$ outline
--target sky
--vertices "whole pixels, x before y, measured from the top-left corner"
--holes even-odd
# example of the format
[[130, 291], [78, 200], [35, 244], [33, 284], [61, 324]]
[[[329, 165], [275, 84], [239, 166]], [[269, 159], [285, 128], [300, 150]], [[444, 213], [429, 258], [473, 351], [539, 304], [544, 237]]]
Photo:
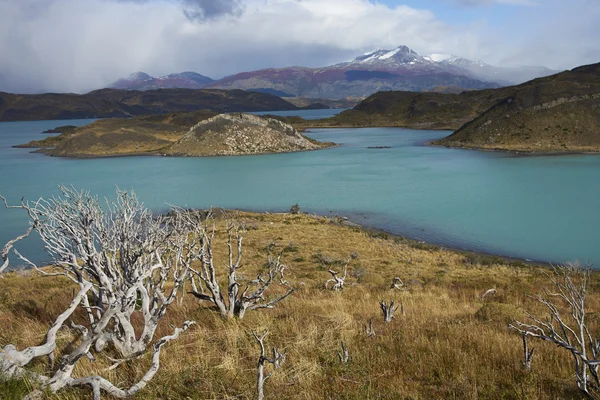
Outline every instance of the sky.
[[294, 66], [320, 67], [346, 61], [373, 49], [391, 49], [404, 44], [423, 56], [432, 53], [452, 54], [498, 66], [540, 65], [559, 70], [600, 61], [600, 0], [253, 0], [0, 0], [0, 91], [24, 93], [49, 92], [85, 92], [105, 86], [136, 71], [143, 71], [155, 76], [184, 71], [194, 71], [216, 79], [235, 73], [263, 68]]

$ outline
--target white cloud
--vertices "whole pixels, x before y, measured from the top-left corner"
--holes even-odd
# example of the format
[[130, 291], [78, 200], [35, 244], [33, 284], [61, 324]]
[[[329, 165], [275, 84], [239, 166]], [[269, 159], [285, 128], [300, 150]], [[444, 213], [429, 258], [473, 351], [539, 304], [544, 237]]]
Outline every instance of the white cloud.
[[[503, 61], [510, 63], [560, 65], [573, 66], [599, 53], [597, 39], [571, 45], [566, 60], [556, 53], [576, 37], [592, 38], [596, 15], [566, 9], [564, 16], [573, 16], [560, 31], [565, 38], [558, 37], [555, 26], [545, 29], [538, 15], [553, 15], [547, 7], [524, 7], [519, 10], [536, 9], [534, 14], [522, 16], [524, 21], [530, 18], [529, 28], [540, 32], [518, 39], [519, 27], [506, 27], [506, 32], [494, 30], [484, 21], [464, 25], [446, 24], [430, 11], [401, 6], [391, 8], [383, 4], [360, 0], [248, 0], [244, 2], [203, 0], [136, 1], [82, 0], [0, 0], [0, 91], [86, 91], [103, 86], [138, 69], [156, 75], [187, 70], [193, 70], [216, 78], [230, 74], [259, 68], [298, 65], [316, 67], [342, 61], [374, 48], [393, 48], [401, 44], [407, 45], [420, 53], [439, 52], [450, 53], [493, 63]], [[182, 11], [193, 5], [200, 19], [190, 20]], [[537, 50], [557, 42], [556, 52]], [[575, 19], [580, 14], [586, 19], [582, 22]]]

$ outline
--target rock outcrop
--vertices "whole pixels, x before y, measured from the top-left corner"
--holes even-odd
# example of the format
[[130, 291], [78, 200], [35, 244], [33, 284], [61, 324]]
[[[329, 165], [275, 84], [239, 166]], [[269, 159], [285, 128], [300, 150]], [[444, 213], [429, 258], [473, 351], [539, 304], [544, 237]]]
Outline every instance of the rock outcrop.
[[301, 135], [290, 125], [275, 119], [259, 117], [251, 114], [235, 113], [237, 114], [222, 114], [200, 122], [191, 128], [189, 132], [162, 153], [166, 155], [189, 156], [217, 156], [276, 153], [313, 150], [323, 147], [323, 144], [311, 140]]

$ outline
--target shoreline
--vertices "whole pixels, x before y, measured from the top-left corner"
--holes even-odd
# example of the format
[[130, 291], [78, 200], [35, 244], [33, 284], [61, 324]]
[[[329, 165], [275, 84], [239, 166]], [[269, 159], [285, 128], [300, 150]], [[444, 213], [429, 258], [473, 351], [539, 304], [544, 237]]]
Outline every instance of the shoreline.
[[553, 151], [554, 150], [546, 151], [524, 150], [497, 148], [465, 147], [463, 146], [452, 146], [434, 143], [434, 141], [430, 141], [423, 144], [427, 146], [451, 149], [478, 151], [496, 153], [506, 153], [511, 155], [527, 157], [532, 156], [537, 156], [541, 157], [546, 156], [556, 156], [579, 155], [600, 155], [600, 149], [593, 151], [574, 150], [572, 151], [559, 150]]
[[[478, 250], [450, 246], [416, 239], [402, 234], [396, 233], [380, 228], [353, 221], [351, 217], [338, 214], [330, 215], [321, 214], [314, 212], [304, 212], [300, 211], [299, 214], [307, 216], [311, 218], [325, 218], [339, 225], [357, 229], [377, 239], [377, 237], [398, 240], [407, 243], [413, 247], [425, 250], [436, 250], [447, 251], [467, 256], [469, 255], [486, 258], [497, 263], [514, 264], [521, 264], [529, 266], [548, 267], [563, 263], [523, 258]], [[215, 214], [220, 217], [230, 212], [241, 212], [262, 215], [296, 215], [286, 211], [270, 210], [256, 210], [239, 208], [237, 209], [228, 209], [216, 207], [212, 209]], [[194, 210], [205, 212], [209, 210], [208, 209], [198, 208]], [[165, 210], [156, 211], [161, 214], [165, 214]]]
[[36, 149], [28, 153], [43, 154], [50, 157], [78, 160], [110, 158], [131, 157], [160, 157], [183, 158], [198, 158], [229, 157], [252, 156], [264, 155], [287, 154], [324, 150], [339, 147], [342, 145], [340, 144], [332, 142], [318, 142], [321, 144], [327, 144], [321, 147], [321, 148], [280, 152], [259, 153], [239, 154], [215, 155], [202, 155], [198, 156], [178, 155], [167, 155], [156, 152], [138, 153], [109, 154], [105, 155], [57, 155], [49, 153], [46, 151], [53, 148], [42, 148], [28, 147], [21, 145], [10, 146], [13, 148], [26, 149]]

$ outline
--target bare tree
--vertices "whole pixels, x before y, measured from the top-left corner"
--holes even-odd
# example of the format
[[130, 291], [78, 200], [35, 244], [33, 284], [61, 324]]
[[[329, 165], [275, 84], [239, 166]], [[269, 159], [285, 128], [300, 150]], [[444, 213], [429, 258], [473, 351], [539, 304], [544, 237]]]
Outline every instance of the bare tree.
[[530, 352], [528, 349], [527, 335], [524, 332], [522, 335], [524, 354], [524, 360], [522, 363], [523, 367], [526, 371], [530, 371], [531, 369], [532, 357], [533, 359], [534, 351], [533, 347]]
[[395, 311], [399, 308], [399, 306], [395, 306], [395, 300], [391, 300], [389, 306], [388, 305], [385, 301], [381, 301], [380, 304], [381, 309], [383, 313], [385, 323], [386, 322], [391, 322], [394, 318]]
[[[2, 265], [0, 265], [0, 278], [3, 272], [8, 268], [10, 260], [9, 259], [9, 254], [12, 249], [16, 243], [28, 237], [36, 227], [34, 224], [31, 224], [24, 234], [20, 235], [6, 243], [0, 252], [0, 256], [2, 259]], [[18, 206], [10, 206], [7, 202], [6, 198], [0, 195], [0, 199], [2, 199], [7, 209], [15, 208], [24, 209], [23, 204], [24, 206], [23, 200], [21, 200], [22, 205]]]
[[391, 289], [404, 290], [406, 289], [402, 280], [400, 277], [395, 277], [392, 282], [392, 283], [390, 287]]
[[553, 285], [552, 289], [544, 289], [542, 293], [531, 297], [546, 307], [548, 314], [544, 319], [527, 312], [527, 316], [532, 322], [528, 324], [518, 321], [509, 326], [524, 335], [551, 342], [571, 353], [573, 357], [577, 386], [585, 394], [591, 398], [590, 388], [596, 389], [600, 387], [598, 372], [600, 349], [600, 343], [591, 333], [586, 320], [586, 298], [589, 288], [591, 276], [591, 270], [589, 266], [583, 267], [577, 263], [569, 263], [565, 265], [553, 267], [553, 274], [547, 274]]
[[[238, 271], [242, 268], [243, 242], [245, 232], [245, 227], [234, 221], [228, 221], [226, 228], [227, 234], [228, 262], [226, 268], [228, 282], [226, 291], [221, 289], [213, 256], [213, 242], [215, 234], [215, 226], [214, 221], [210, 215], [205, 218], [198, 214], [187, 213], [188, 224], [192, 229], [191, 233], [194, 237], [193, 242], [199, 245], [195, 248], [196, 258], [200, 263], [199, 268], [190, 268], [190, 276], [192, 283], [192, 294], [199, 299], [213, 303], [223, 317], [230, 318], [234, 317], [243, 318], [247, 310], [253, 310], [265, 308], [272, 309], [278, 303], [290, 295], [294, 290], [284, 278], [285, 265], [281, 263], [282, 251], [277, 257], [271, 254], [272, 245], [268, 247], [267, 264], [266, 271], [259, 273], [255, 279], [248, 281], [244, 284], [240, 282]], [[278, 280], [280, 285], [286, 287], [286, 293], [267, 299], [266, 293], [274, 282]]]
[[344, 266], [343, 272], [343, 276], [338, 276], [338, 272], [334, 271], [331, 269], [327, 270], [332, 276], [332, 278], [326, 281], [325, 286], [326, 290], [327, 289], [330, 282], [334, 285], [330, 288], [335, 291], [338, 291], [344, 288], [345, 282], [346, 277], [347, 279], [347, 268], [350, 261], [350, 259], [347, 260]]
[[341, 344], [341, 351], [338, 351], [337, 354], [340, 361], [340, 362], [344, 363], [348, 363], [349, 361], [349, 352], [347, 347], [343, 341]]
[[371, 318], [368, 325], [364, 325], [364, 330], [368, 337], [373, 337], [376, 335], [373, 326], [373, 319]]
[[[252, 334], [260, 346], [260, 354], [257, 366], [257, 396], [258, 400], [264, 400], [264, 383], [271, 377], [275, 370], [279, 369], [285, 362], [286, 358], [286, 353], [281, 351], [277, 348], [273, 347], [272, 351], [273, 357], [269, 359], [266, 355], [264, 340], [269, 333], [268, 329], [263, 335], [259, 336], [252, 330]], [[265, 374], [265, 363], [269, 363], [273, 365], [273, 371]]]
[[[47, 276], [65, 276], [81, 288], [70, 306], [57, 319], [48, 331], [45, 344], [18, 352], [14, 346], [8, 345], [0, 354], [0, 364], [4, 373], [9, 377], [33, 375], [54, 393], [66, 386], [92, 386], [96, 400], [102, 389], [117, 397], [130, 396], [144, 387], [157, 371], [162, 347], [192, 325], [192, 321], [185, 322], [182, 328], [174, 328], [174, 334], [159, 339], [153, 347], [152, 366], [140, 381], [127, 390], [120, 389], [100, 377], [72, 378], [76, 363], [84, 356], [94, 360], [92, 353], [105, 351], [109, 342], [117, 351], [114, 367], [142, 356], [153, 342], [155, 332], [168, 307], [176, 298], [184, 281], [196, 247], [189, 239], [186, 233], [187, 221], [177, 213], [172, 217], [155, 216], [136, 199], [135, 194], [117, 190], [117, 201], [107, 202], [106, 211], [101, 207], [97, 198], [84, 191], [61, 187], [62, 197], [39, 200], [32, 204], [22, 202], [20, 207], [26, 210], [31, 220], [33, 228], [40, 236], [47, 252], [54, 258], [55, 266], [52, 270], [42, 269], [17, 252], [18, 256], [31, 267]], [[43, 376], [29, 372], [23, 368], [37, 357], [52, 356], [56, 346], [56, 333], [73, 314], [77, 308], [82, 308], [86, 317], [85, 324], [70, 323], [82, 336], [61, 359], [50, 375]]]

